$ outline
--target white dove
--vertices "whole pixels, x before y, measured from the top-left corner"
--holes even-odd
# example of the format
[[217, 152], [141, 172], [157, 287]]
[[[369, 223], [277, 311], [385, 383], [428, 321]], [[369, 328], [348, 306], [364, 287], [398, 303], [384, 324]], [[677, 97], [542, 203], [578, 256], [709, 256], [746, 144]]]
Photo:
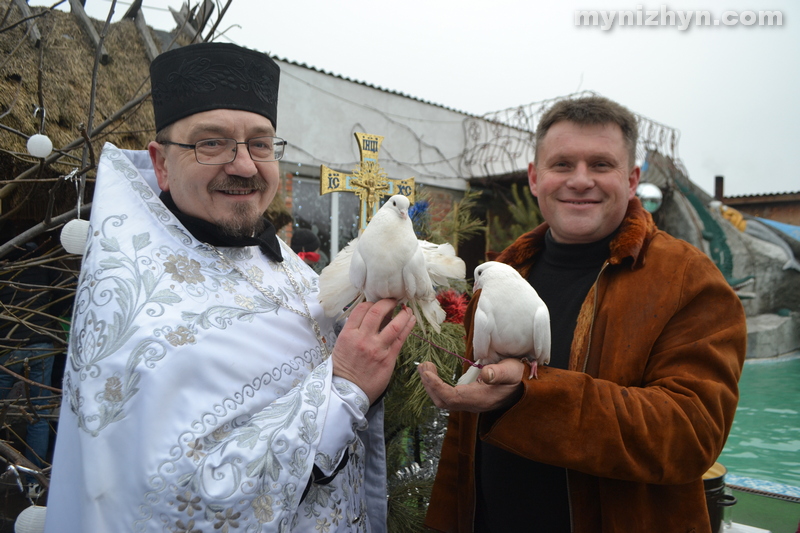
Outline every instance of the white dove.
[[361, 234], [350, 242], [321, 273], [319, 282], [320, 290], [319, 299], [327, 316], [347, 315], [354, 306], [365, 300], [373, 302], [385, 298], [396, 298], [400, 304], [408, 304], [414, 312], [424, 330], [423, 317], [437, 332], [441, 331], [440, 324], [445, 320], [445, 313], [437, 300], [434, 285], [448, 285], [448, 278], [465, 279], [465, 263], [455, 255], [454, 248], [449, 244], [438, 245], [417, 239], [408, 212], [410, 202], [406, 196], [396, 195], [388, 199], [373, 217]]
[[[531, 366], [531, 378], [537, 375], [537, 365], [550, 363], [551, 336], [549, 313], [546, 305], [532, 286], [512, 267], [503, 263], [488, 261], [476, 267], [474, 275], [474, 291], [481, 290], [474, 315], [473, 336], [473, 355], [476, 362], [482, 365], [498, 363], [502, 358], [513, 357], [529, 360]], [[457, 385], [473, 383], [480, 374], [480, 368], [472, 366], [458, 380]]]

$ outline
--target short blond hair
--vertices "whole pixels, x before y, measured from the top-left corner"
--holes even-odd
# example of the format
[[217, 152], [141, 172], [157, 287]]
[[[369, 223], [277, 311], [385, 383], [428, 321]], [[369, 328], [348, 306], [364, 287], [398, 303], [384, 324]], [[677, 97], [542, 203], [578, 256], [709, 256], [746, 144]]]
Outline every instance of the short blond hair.
[[582, 126], [595, 125], [601, 125], [610, 123], [617, 124], [621, 130], [628, 150], [629, 168], [634, 168], [636, 157], [636, 148], [638, 137], [638, 123], [634, 114], [625, 107], [607, 98], [599, 96], [591, 96], [573, 99], [565, 99], [557, 102], [547, 110], [540, 120], [535, 135], [535, 148], [534, 165], [538, 160], [538, 147], [551, 127], [557, 122], [569, 121]]

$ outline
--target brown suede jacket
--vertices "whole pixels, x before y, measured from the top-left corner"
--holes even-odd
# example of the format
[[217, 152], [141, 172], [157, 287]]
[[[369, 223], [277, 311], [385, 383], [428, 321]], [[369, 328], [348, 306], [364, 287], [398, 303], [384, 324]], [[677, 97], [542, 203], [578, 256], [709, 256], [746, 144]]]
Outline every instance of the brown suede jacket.
[[[657, 229], [649, 213], [634, 198], [610, 250], [610, 256], [583, 303], [571, 347], [570, 370], [539, 367], [539, 379], [524, 379], [524, 396], [499, 418], [452, 411], [426, 520], [427, 527], [446, 532], [472, 532], [474, 511], [474, 456], [476, 433], [485, 441], [529, 459], [567, 468], [572, 525], [574, 533], [616, 532], [710, 533], [711, 529], [701, 477], [718, 458], [730, 430], [738, 400], [738, 385], [746, 350], [746, 323], [742, 305], [713, 262], [698, 249]], [[543, 243], [548, 226], [544, 224], [519, 238], [496, 259], [512, 265], [526, 277]], [[468, 355], [471, 355], [472, 313], [479, 294], [475, 295], [467, 314]]]

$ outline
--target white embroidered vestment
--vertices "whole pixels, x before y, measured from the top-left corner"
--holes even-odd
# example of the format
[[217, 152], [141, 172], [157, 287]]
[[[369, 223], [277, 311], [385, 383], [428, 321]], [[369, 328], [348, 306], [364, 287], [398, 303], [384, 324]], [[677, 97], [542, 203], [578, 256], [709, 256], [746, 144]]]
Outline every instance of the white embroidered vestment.
[[[122, 151], [107, 143], [100, 159], [90, 232], [76, 296], [46, 524], [47, 533], [97, 533], [129, 531], [176, 532], [282, 532], [385, 531], [386, 498], [382, 406], [369, 409], [367, 396], [350, 382], [333, 376], [329, 354], [335, 338], [334, 323], [325, 317], [317, 300], [317, 276], [281, 241], [284, 264], [320, 326], [326, 349], [322, 349], [310, 321], [268, 297], [240, 273], [293, 309], [304, 310], [303, 302], [281, 266], [265, 257], [257, 247], [221, 248], [230, 264], [189, 233], [158, 198], [158, 189], [147, 152]], [[327, 486], [314, 484], [300, 503], [315, 463], [327, 476], [340, 462], [346, 449], [350, 455], [346, 465]]]

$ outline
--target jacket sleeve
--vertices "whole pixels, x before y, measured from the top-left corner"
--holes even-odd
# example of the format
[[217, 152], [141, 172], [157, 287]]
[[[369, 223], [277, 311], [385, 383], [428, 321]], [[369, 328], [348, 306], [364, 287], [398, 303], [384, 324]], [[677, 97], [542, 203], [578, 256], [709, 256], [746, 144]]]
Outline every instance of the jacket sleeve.
[[[715, 265], [699, 251], [660, 261], [650, 259], [649, 267], [637, 271], [621, 268], [606, 274], [596, 286], [598, 305], [585, 344], [571, 348], [573, 361], [588, 353], [587, 372], [540, 368], [540, 379], [525, 380], [525, 392], [520, 401], [489, 426], [491, 417], [481, 417], [480, 438], [524, 457], [601, 477], [657, 484], [679, 484], [698, 479], [716, 460], [730, 431], [738, 399], [738, 383], [745, 355], [746, 325], [742, 305]], [[590, 291], [587, 303], [594, 300]]]

